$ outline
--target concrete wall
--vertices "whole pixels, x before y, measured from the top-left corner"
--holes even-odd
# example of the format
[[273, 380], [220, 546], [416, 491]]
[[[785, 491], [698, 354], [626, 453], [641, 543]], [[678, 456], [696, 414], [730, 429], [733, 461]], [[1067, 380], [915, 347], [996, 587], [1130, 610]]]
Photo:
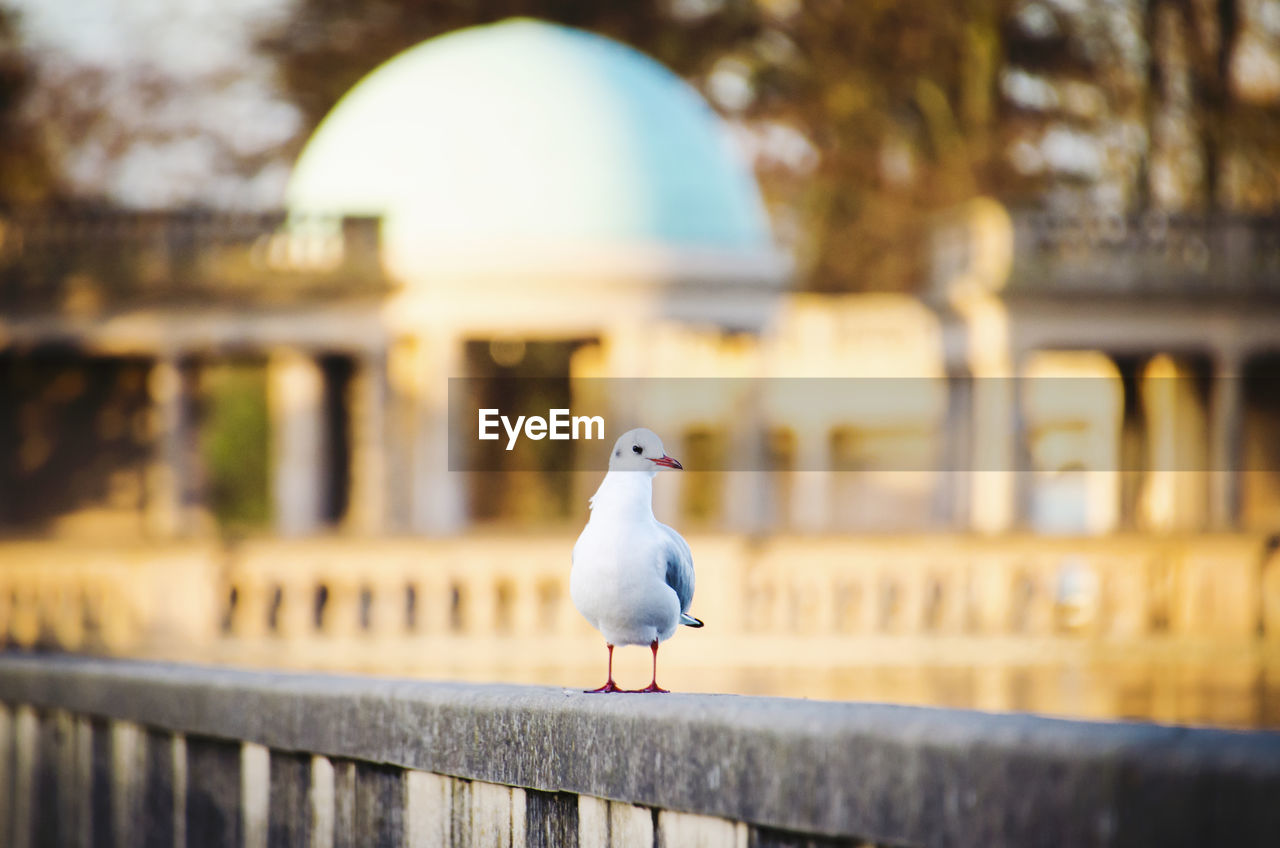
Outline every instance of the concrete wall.
[[1041, 718], [875, 705], [718, 696], [589, 696], [568, 690], [245, 672], [131, 662], [8, 656], [0, 659], [0, 837], [16, 848], [50, 845], [727, 846], [945, 845], [964, 846], [1274, 845], [1280, 827], [1280, 734], [1071, 722]]

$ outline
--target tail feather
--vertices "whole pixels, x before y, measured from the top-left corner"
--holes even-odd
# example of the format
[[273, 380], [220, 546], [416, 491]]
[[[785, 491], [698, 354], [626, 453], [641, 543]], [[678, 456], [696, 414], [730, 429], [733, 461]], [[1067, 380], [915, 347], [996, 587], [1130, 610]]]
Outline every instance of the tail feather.
[[680, 623], [693, 628], [700, 628], [704, 626], [704, 622], [686, 613], [681, 613]]

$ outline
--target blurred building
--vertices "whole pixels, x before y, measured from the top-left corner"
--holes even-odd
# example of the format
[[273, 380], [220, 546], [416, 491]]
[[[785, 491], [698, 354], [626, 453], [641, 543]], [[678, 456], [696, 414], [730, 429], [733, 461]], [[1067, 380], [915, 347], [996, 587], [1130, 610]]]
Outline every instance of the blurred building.
[[[787, 293], [788, 261], [775, 249], [757, 187], [714, 113], [676, 76], [630, 49], [596, 36], [528, 20], [461, 31], [417, 46], [375, 70], [339, 103], [300, 155], [285, 211], [275, 214], [139, 213], [83, 208], [6, 216], [0, 224], [0, 529], [7, 535], [201, 541], [231, 535], [461, 536], [493, 521], [574, 527], [600, 473], [564, 474], [576, 458], [548, 452], [542, 473], [505, 469], [472, 474], [449, 470], [450, 379], [506, 377], [513, 403], [576, 404], [603, 380], [704, 378], [720, 388], [674, 392], [663, 382], [604, 399], [616, 431], [647, 423], [690, 468], [754, 468], [664, 476], [656, 511], [683, 526], [775, 540], [765, 553], [706, 543], [704, 564], [764, 613], [742, 616], [722, 594], [722, 618], [753, 632], [825, 633], [836, 664], [880, 656], [880, 641], [850, 652], [841, 634], [1085, 633], [1123, 640], [1173, 632], [1254, 643], [1263, 620], [1280, 623], [1277, 569], [1260, 535], [1280, 528], [1280, 234], [1276, 220], [1015, 211], [983, 199], [938, 222], [931, 287], [920, 295], [815, 296]], [[500, 666], [515, 642], [561, 626], [568, 547], [539, 543], [534, 577], [512, 576], [517, 551], [479, 541], [448, 581], [404, 576], [409, 549], [364, 559], [345, 547], [245, 548], [224, 574], [193, 546], [193, 577], [230, 586], [225, 633], [333, 631], [326, 608], [374, 633], [392, 619], [412, 633], [420, 610], [437, 610], [439, 633], [464, 634]], [[921, 530], [985, 533], [988, 547], [923, 551], [911, 541], [878, 549], [815, 547], [795, 535]], [[39, 603], [86, 606], [77, 634], [120, 599], [87, 583], [79, 596], [50, 587]], [[0, 593], [0, 616], [35, 644], [43, 625], [18, 622], [20, 589]], [[1228, 548], [1223, 590], [1201, 612], [1196, 597]], [[1044, 551], [1023, 532], [1104, 539]], [[196, 614], [210, 639], [221, 615], [215, 602]], [[1251, 687], [1264, 661], [1251, 653], [1241, 677]], [[1178, 536], [1169, 550], [1128, 531]], [[335, 656], [329, 643], [314, 642], [307, 657]], [[165, 608], [151, 595], [135, 615]], [[994, 708], [1025, 702], [978, 698]]]
[[[1273, 388], [1280, 356], [1280, 237], [1274, 221], [1009, 212], [993, 201], [977, 202], [940, 226], [934, 250], [934, 284], [924, 297], [785, 295], [787, 264], [774, 248], [758, 191], [713, 113], [686, 84], [647, 58], [603, 38], [529, 20], [456, 32], [408, 51], [371, 73], [338, 104], [300, 156], [285, 218], [79, 211], [6, 221], [5, 430], [10, 452], [0, 519], [11, 531], [98, 526], [163, 535], [209, 531], [216, 520], [297, 535], [340, 527], [367, 532], [454, 533], [475, 518], [520, 517], [520, 503], [486, 511], [483, 480], [447, 470], [449, 377], [726, 378], [896, 378], [907, 382], [869, 397], [787, 399], [769, 387], [747, 399], [731, 387], [704, 397], [633, 398], [609, 420], [659, 427], [672, 450], [718, 466], [709, 444], [751, 454], [767, 475], [690, 476], [662, 487], [667, 506], [711, 527], [758, 530], [1036, 529], [1049, 532], [1271, 528], [1280, 524], [1279, 419]], [[559, 517], [580, 515], [585, 483], [572, 490]]]

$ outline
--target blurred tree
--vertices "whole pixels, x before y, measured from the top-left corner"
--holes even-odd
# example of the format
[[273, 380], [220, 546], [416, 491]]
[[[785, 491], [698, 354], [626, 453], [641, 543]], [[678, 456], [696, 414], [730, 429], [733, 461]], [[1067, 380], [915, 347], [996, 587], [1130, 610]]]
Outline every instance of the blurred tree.
[[20, 48], [14, 11], [0, 6], [0, 203], [30, 203], [46, 199], [54, 191], [55, 179], [39, 135], [23, 112], [24, 101], [31, 87], [32, 71], [28, 57]]
[[648, 53], [693, 83], [735, 126], [757, 169], [781, 240], [797, 254], [806, 286], [822, 290], [905, 289], [920, 281], [924, 256], [918, 248], [931, 211], [975, 193], [1009, 185], [1017, 177], [1001, 165], [992, 132], [997, 105], [993, 99], [1005, 0], [917, 0], [859, 3], [782, 0], [662, 0], [622, 4], [575, 0], [397, 0], [301, 0], [295, 17], [261, 44], [279, 59], [286, 86], [312, 128], [366, 72], [410, 45], [454, 29], [523, 14], [599, 32]]
[[[1256, 81], [1280, 76], [1280, 42], [1260, 0], [1128, 0], [1069, 3], [1053, 0], [807, 0], [650, 0], [625, 4], [563, 0], [300, 0], [295, 17], [261, 43], [280, 63], [286, 87], [311, 128], [361, 76], [402, 49], [452, 29], [523, 14], [591, 30], [631, 44], [686, 77], [734, 125], [757, 170], [780, 240], [797, 255], [801, 285], [818, 290], [903, 290], [922, 283], [927, 252], [921, 249], [932, 213], [980, 192], [1010, 200], [1117, 208], [1274, 208], [1280, 163], [1280, 95]], [[1246, 47], [1253, 65], [1239, 61]]]
[[1030, 0], [1014, 6], [1005, 31], [1006, 66], [1001, 76], [1001, 95], [1010, 108], [1006, 129], [1011, 163], [1023, 173], [1046, 176], [1050, 201], [1069, 206], [1083, 202], [1124, 210], [1260, 212], [1280, 205], [1280, 6], [1271, 0], [1127, 0], [1073, 4]]
[[[142, 61], [115, 68], [66, 56], [43, 55], [39, 64], [36, 84], [24, 110], [52, 164], [64, 193], [81, 200], [144, 208], [168, 208], [184, 206], [277, 206], [284, 168], [279, 147], [296, 132], [296, 119], [274, 127], [269, 108], [242, 76], [221, 70], [187, 79]], [[260, 191], [254, 183], [265, 176], [270, 184]]]
[[20, 77], [21, 112], [21, 142], [43, 153], [44, 168], [20, 168], [22, 175], [52, 174], [61, 197], [151, 208], [277, 206], [291, 163], [284, 148], [299, 129], [299, 112], [275, 87], [276, 63], [256, 53], [253, 42], [267, 21], [277, 20], [285, 0], [232, 4], [174, 3], [163, 15], [147, 0], [123, 0], [80, 13], [68, 13], [78, 4], [61, 0], [0, 0], [0, 6], [21, 6], [20, 13], [5, 15], [0, 41], [7, 64]]
[[208, 502], [219, 526], [224, 532], [238, 533], [260, 531], [271, 519], [271, 506], [269, 471], [270, 432], [265, 367], [261, 362], [224, 362], [207, 366], [201, 376], [200, 402], [199, 450]]

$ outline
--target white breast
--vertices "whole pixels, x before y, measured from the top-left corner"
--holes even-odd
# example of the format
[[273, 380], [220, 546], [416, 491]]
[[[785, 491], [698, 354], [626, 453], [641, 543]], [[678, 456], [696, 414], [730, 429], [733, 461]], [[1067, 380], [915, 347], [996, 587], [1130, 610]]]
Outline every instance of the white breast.
[[677, 595], [666, 583], [662, 532], [655, 521], [615, 521], [593, 516], [575, 544], [570, 581], [570, 595], [577, 609], [612, 645], [645, 644], [670, 638], [678, 627], [680, 609]]

